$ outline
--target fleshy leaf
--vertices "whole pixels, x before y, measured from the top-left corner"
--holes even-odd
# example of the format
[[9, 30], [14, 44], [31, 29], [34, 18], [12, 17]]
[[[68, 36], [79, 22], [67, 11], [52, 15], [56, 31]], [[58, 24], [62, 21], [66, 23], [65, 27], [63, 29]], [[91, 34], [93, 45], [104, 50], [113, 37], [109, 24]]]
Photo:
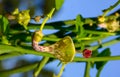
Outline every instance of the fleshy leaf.
[[[101, 72], [104, 67], [104, 66], [107, 62], [108, 61], [105, 61], [101, 62], [95, 62], [97, 70], [98, 70], [96, 77], [100, 77], [99, 76]], [[110, 56], [111, 54], [110, 49], [108, 48], [104, 50], [99, 54], [98, 53], [98, 57]]]
[[45, 0], [44, 13], [44, 15], [46, 15], [50, 12], [52, 8], [56, 8], [54, 9], [59, 10], [62, 6], [64, 2], [64, 0]]
[[64, 0], [55, 0], [56, 11], [57, 10], [59, 10], [62, 6], [64, 2]]
[[5, 35], [9, 32], [9, 23], [7, 19], [1, 15], [0, 16], [0, 32]]

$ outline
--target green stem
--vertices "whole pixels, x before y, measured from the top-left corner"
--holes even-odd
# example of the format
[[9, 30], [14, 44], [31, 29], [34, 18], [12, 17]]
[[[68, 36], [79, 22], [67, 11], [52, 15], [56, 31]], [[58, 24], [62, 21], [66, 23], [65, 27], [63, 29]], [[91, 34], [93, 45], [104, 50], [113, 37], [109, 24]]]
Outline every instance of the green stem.
[[63, 64], [58, 75], [57, 76], [57, 77], [61, 77], [62, 74], [66, 65], [64, 62]]
[[55, 42], [60, 40], [60, 38], [55, 38], [51, 37], [53, 38], [47, 37], [43, 37], [43, 40], [50, 41], [51, 41]]
[[13, 53], [3, 54], [5, 55], [0, 55], [0, 60], [2, 60], [6, 59], [16, 56], [24, 55], [23, 54], [15, 52], [11, 52]]
[[[102, 47], [106, 47], [114, 44], [120, 42], [119, 40], [110, 40], [110, 41], [102, 43]], [[99, 47], [98, 45], [94, 45], [96, 46], [87, 47], [93, 50]]]
[[[52, 55], [47, 53], [41, 52], [37, 52], [34, 50], [30, 48], [32, 47], [28, 48], [29, 47], [26, 48], [16, 47], [5, 45], [0, 45], [0, 54], [8, 53], [17, 52], [23, 54], [32, 54], [40, 56], [44, 56], [53, 57]], [[0, 55], [0, 57], [1, 57], [1, 56]]]
[[104, 67], [103, 65], [100, 69], [99, 67], [98, 73], [97, 71], [96, 77], [100, 77], [101, 71], [102, 71]]
[[105, 38], [103, 37], [99, 36], [101, 37], [89, 37], [77, 38], [78, 41], [85, 40], [85, 41], [92, 40], [97, 40]]
[[42, 69], [45, 65], [49, 59], [49, 57], [43, 57], [42, 61], [39, 63], [38, 68], [37, 66], [34, 72], [34, 77], [38, 77], [39, 74]]
[[51, 19], [53, 12], [54, 14], [55, 8], [53, 8], [44, 20], [41, 25], [40, 30], [41, 31], [42, 31], [45, 24], [50, 17]]
[[87, 63], [86, 61], [86, 65], [84, 77], [90, 77], [90, 66], [91, 68], [89, 60]]
[[[113, 56], [109, 57], [99, 57], [89, 58], [85, 58], [75, 57], [73, 61], [75, 62], [76, 61], [102, 61], [115, 60], [120, 60], [120, 56]], [[21, 54], [13, 55], [13, 53], [11, 57], [11, 55], [4, 55], [0, 56], [0, 60], [2, 60], [13, 57], [18, 56], [22, 55]], [[49, 56], [48, 54], [48, 58], [49, 57], [55, 58], [53, 56]], [[35, 53], [34, 55], [36, 55]]]
[[[19, 67], [14, 69], [3, 71], [0, 72], [0, 76], [3, 77], [5, 77], [7, 73], [7, 75], [8, 75], [16, 73], [25, 72], [29, 71], [37, 67], [39, 63], [36, 63], [32, 64], [24, 66]], [[120, 56], [114, 56], [110, 57], [99, 57], [89, 58], [85, 58], [75, 57], [73, 61], [77, 62], [78, 61], [84, 62], [87, 61], [102, 61], [115, 60], [120, 60]], [[61, 67], [63, 68], [61, 68], [59, 76], [61, 75], [63, 71], [61, 70], [64, 70], [65, 65], [63, 66]]]
[[75, 62], [78, 61], [84, 62], [89, 61], [102, 61], [115, 60], [120, 60], [120, 56], [112, 56], [108, 57], [97, 57], [89, 58], [85, 58], [75, 57], [73, 61]]
[[[34, 54], [34, 55], [38, 55], [38, 56], [47, 56], [47, 57], [53, 57], [53, 55], [47, 53], [43, 53], [43, 52], [35, 52], [33, 49], [31, 49], [31, 47], [29, 48], [27, 47], [28, 49], [25, 48], [21, 48], [21, 47], [13, 47], [13, 46], [9, 46], [9, 45], [0, 45], [0, 54], [4, 54], [4, 53], [14, 53], [14, 52], [21, 53], [19, 55], [22, 55], [22, 54]], [[102, 44], [103, 47], [110, 46], [111, 45], [119, 42], [119, 40], [113, 40], [112, 41], [111, 40]], [[14, 56], [19, 56], [15, 54], [14, 55], [12, 54], [12, 56], [11, 55], [6, 55], [6, 56], [3, 55], [3, 56], [0, 56], [0, 60], [8, 59], [7, 58], [14, 57]], [[92, 46], [92, 47], [87, 47], [93, 50], [99, 47], [98, 45], [95, 46]], [[116, 58], [116, 60], [120, 60], [120, 58]], [[84, 60], [84, 58], [82, 60]], [[81, 58], [80, 58], [81, 59]], [[110, 58], [111, 59], [111, 58]], [[93, 60], [94, 60], [94, 59]], [[103, 61], [104, 61], [104, 60]]]
[[[118, 39], [117, 41], [117, 37], [116, 39], [110, 40], [106, 42], [102, 42], [101, 45], [102, 43], [102, 47], [107, 47], [117, 43], [120, 42]], [[88, 45], [94, 42], [94, 41], [95, 40], [102, 39], [104, 38], [101, 37], [97, 38], [97, 37], [91, 39], [89, 40], [91, 41], [84, 42], [86, 41], [81, 42], [81, 45], [83, 43], [86, 45]], [[97, 43], [96, 45], [88, 47], [85, 47], [92, 50], [98, 49], [96, 48], [99, 48], [99, 45]], [[80, 45], [80, 44], [76, 44], [75, 42], [75, 47], [79, 47]], [[83, 39], [81, 38], [79, 39], [77, 40], [79, 40]], [[93, 41], [91, 40], [93, 39], [95, 39]], [[118, 38], [119, 38], [119, 37], [118, 36]]]
[[109, 35], [113, 36], [117, 34], [117, 33], [104, 32], [96, 31], [89, 30], [85, 30], [86, 33], [94, 34], [98, 34], [102, 35], [100, 34], [105, 35]]
[[41, 32], [45, 24], [49, 18], [50, 17], [46, 17], [40, 27]]
[[0, 75], [1, 77], [5, 77], [9, 75], [17, 73], [26, 72], [31, 70], [37, 67], [38, 63], [33, 63], [35, 64], [31, 64], [23, 66], [16, 68], [8, 70], [2, 71], [0, 71]]
[[105, 10], [102, 16], [103, 16], [103, 17], [107, 15], [107, 13], [114, 9], [114, 8], [120, 4], [120, 0], [118, 0], [115, 4], [109, 7], [109, 8]]

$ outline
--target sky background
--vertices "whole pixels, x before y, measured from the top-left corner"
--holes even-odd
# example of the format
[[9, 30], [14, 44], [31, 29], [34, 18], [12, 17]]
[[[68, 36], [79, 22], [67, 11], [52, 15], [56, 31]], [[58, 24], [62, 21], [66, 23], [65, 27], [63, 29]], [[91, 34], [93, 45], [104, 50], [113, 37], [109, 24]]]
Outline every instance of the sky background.
[[[59, 21], [66, 20], [75, 19], [78, 14], [80, 14], [84, 17], [86, 18], [89, 17], [94, 17], [98, 16], [102, 14], [102, 10], [103, 10], [114, 4], [114, 3], [118, 1], [116, 0], [65, 0], [65, 1], [60, 11], [50, 20], [48, 21]], [[66, 68], [62, 76], [63, 77], [83, 77], [85, 68], [83, 67], [85, 67], [85, 63], [69, 63], [66, 67]], [[109, 61], [105, 66], [102, 72], [101, 73], [100, 77], [119, 77], [120, 75], [120, 68], [119, 64], [120, 66], [120, 61]], [[109, 46], [109, 47], [112, 52], [112, 55], [120, 55], [120, 42], [119, 42], [111, 46]], [[44, 67], [47, 68], [51, 69], [57, 74], [59, 72], [60, 68], [61, 67], [57, 67], [56, 63], [57, 64], [59, 63], [58, 59], [57, 61], [51, 63]], [[23, 56], [22, 58], [27, 57], [26, 59], [30, 61], [30, 60], [35, 59], [41, 60], [39, 59], [41, 58], [33, 55], [25, 55], [27, 56]], [[11, 68], [13, 67], [9, 67], [11, 63], [12, 66], [13, 63], [17, 61], [17, 59], [15, 60], [10, 60], [12, 61], [10, 64], [7, 60], [3, 62], [7, 62], [9, 63], [4, 63], [10, 68]], [[95, 77], [95, 75], [97, 71], [96, 69], [91, 69], [91, 77]], [[120, 9], [120, 5], [117, 7], [109, 13], [109, 14], [115, 11], [116, 10]], [[17, 74], [13, 75], [10, 77], [21, 77], [21, 75]], [[37, 3], [38, 0], [35, 0], [33, 1]], [[40, 13], [38, 12], [35, 14], [39, 15]], [[111, 37], [108, 39], [112, 38], [114, 37]], [[30, 77], [32, 77], [31, 74]], [[34, 22], [33, 20], [32, 22]]]

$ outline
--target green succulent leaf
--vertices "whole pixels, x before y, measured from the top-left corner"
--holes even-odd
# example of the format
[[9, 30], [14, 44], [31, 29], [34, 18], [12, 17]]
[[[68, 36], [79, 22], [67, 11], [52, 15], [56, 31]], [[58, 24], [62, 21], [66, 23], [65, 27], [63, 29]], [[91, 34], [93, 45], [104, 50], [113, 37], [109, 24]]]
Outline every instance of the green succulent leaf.
[[7, 35], [9, 31], [9, 23], [7, 19], [1, 15], [0, 16], [0, 34], [1, 38], [0, 36], [1, 42], [1, 43], [6, 44], [10, 44], [8, 42]]
[[8, 18], [6, 18], [1, 15], [0, 16], [0, 33], [4, 34], [5, 36], [9, 31], [9, 21], [6, 19]]
[[64, 2], [64, 0], [45, 0], [44, 13], [44, 15], [46, 15], [50, 12], [52, 8], [54, 8], [58, 11], [62, 6]]
[[[95, 62], [97, 70], [98, 70], [96, 77], [99, 77], [102, 70], [107, 62], [108, 61], [104, 61], [102, 62]], [[99, 54], [98, 53], [98, 57], [103, 57], [112, 55], [111, 54], [110, 49], [108, 48], [104, 50]]]
[[55, 0], [55, 4], [56, 10], [59, 10], [62, 6], [64, 2], [64, 0]]

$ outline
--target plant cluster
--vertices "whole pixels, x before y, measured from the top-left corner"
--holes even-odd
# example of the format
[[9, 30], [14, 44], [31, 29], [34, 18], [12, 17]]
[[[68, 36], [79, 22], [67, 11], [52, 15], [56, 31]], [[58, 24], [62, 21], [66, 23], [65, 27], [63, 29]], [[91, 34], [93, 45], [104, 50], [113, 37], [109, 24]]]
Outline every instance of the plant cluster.
[[[120, 0], [118, 0], [115, 4], [104, 10], [102, 15], [95, 18], [84, 18], [80, 15], [76, 15], [76, 19], [72, 20], [70, 20], [60, 21], [47, 23], [47, 20], [51, 19], [53, 15], [59, 11], [62, 6], [64, 2], [64, 0], [45, 0], [44, 5], [42, 8], [43, 10], [43, 15], [39, 16], [33, 16], [33, 6], [31, 6], [26, 10], [21, 10], [18, 8], [19, 0], [16, 4], [14, 1], [16, 0], [7, 1], [9, 0], [5, 0], [0, 3], [1, 8], [3, 8], [9, 6], [5, 4], [10, 4], [15, 5], [12, 9], [12, 11], [8, 9], [4, 10], [0, 10], [0, 59], [1, 61], [9, 58], [28, 54], [32, 54], [38, 56], [43, 56], [42, 60], [38, 62], [32, 63], [15, 68], [7, 70], [1, 70], [0, 72], [0, 76], [3, 77], [8, 76], [12, 74], [23, 72], [28, 72], [26, 71], [34, 70], [33, 77], [38, 77], [41, 71], [46, 64], [57, 59], [59, 59], [62, 66], [60, 71], [58, 75], [53, 74], [53, 77], [61, 77], [63, 71], [64, 73], [64, 71], [65, 66], [69, 63], [74, 62], [84, 62], [86, 63], [86, 67], [84, 75], [84, 77], [90, 77], [90, 69], [95, 67], [98, 71], [96, 75], [96, 77], [100, 77], [100, 73], [107, 62], [111, 60], [120, 60], [120, 56], [119, 55], [113, 56], [111, 56], [111, 52], [109, 48], [104, 49], [102, 52], [98, 52], [98, 49], [100, 49], [104, 47], [112, 45], [120, 41], [119, 37], [116, 38], [112, 40], [106, 42], [102, 42], [102, 40], [109, 37], [110, 36], [119, 36], [120, 34], [120, 10], [114, 13], [107, 16], [107, 14], [117, 6], [120, 4]], [[45, 29], [49, 30], [59, 30], [56, 32], [51, 34], [45, 35], [41, 31]], [[47, 41], [43, 43], [42, 43], [40, 47], [39, 43], [43, 40]], [[97, 42], [97, 44], [93, 46], [90, 44], [94, 42]], [[42, 23], [40, 24], [35, 24], [38, 22], [42, 21], [40, 20], [43, 19]], [[36, 23], [31, 23], [30, 20], [33, 19]], [[84, 56], [75, 56], [75, 54], [81, 54]]]

